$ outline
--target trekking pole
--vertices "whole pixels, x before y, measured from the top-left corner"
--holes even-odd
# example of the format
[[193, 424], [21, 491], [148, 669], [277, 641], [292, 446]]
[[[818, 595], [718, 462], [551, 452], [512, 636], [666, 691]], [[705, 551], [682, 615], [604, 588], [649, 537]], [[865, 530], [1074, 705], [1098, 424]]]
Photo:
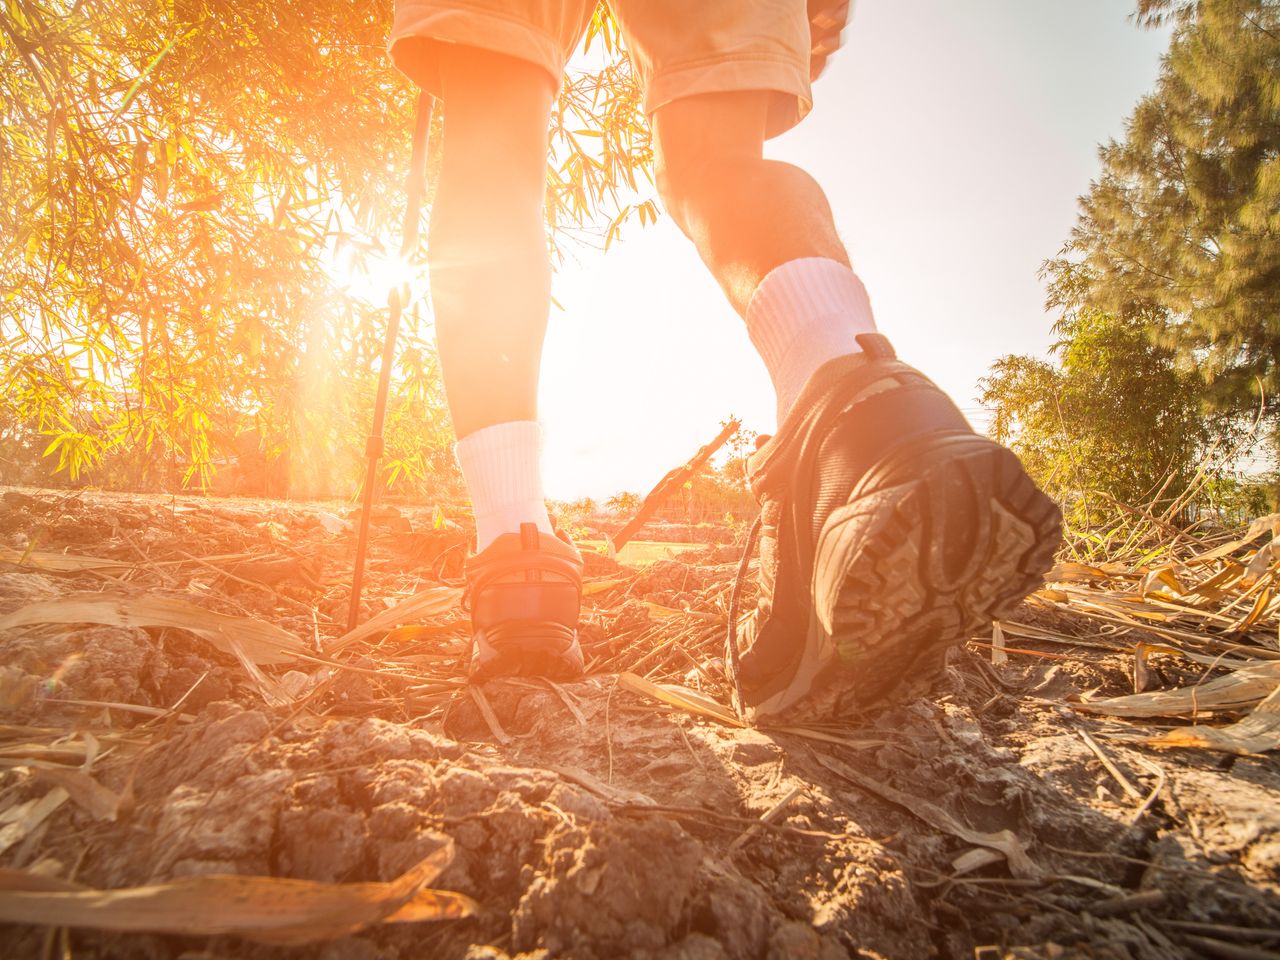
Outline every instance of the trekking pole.
[[[388, 293], [389, 319], [380, 370], [378, 387], [371, 431], [366, 444], [367, 467], [363, 491], [363, 502], [359, 517], [356, 550], [348, 620], [348, 632], [358, 625], [365, 563], [368, 545], [369, 528], [380, 459], [384, 449], [383, 432], [391, 373], [402, 312], [407, 303], [409, 293], [407, 280], [400, 280]], [[417, 250], [420, 215], [426, 189], [426, 158], [433, 105], [433, 97], [422, 90], [417, 103], [409, 174], [407, 180], [407, 200], [400, 253], [401, 260], [406, 261]]]

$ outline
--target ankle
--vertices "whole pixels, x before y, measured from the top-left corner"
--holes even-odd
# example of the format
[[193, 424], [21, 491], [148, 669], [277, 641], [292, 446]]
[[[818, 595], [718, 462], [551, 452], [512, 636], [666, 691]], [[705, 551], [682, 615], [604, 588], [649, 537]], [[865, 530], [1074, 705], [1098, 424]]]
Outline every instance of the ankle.
[[777, 394], [778, 423], [783, 421], [810, 376], [825, 363], [837, 357], [860, 352], [857, 335], [877, 330], [865, 287], [853, 271], [840, 262], [826, 258], [804, 258], [787, 262], [770, 271], [755, 289], [746, 313], [748, 332], [768, 370]]
[[533, 523], [540, 532], [552, 533], [553, 529], [546, 507], [540, 468], [541, 431], [536, 421], [511, 421], [484, 427], [457, 441], [456, 451], [473, 505], [476, 523], [476, 551], [482, 551], [501, 535], [519, 532], [522, 524]]

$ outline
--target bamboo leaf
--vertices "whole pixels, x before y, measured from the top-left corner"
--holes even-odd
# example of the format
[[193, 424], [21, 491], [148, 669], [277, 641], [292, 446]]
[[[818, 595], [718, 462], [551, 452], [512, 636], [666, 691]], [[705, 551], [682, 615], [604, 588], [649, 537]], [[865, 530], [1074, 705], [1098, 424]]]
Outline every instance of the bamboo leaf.
[[339, 938], [381, 922], [416, 922], [463, 918], [479, 909], [473, 901], [457, 893], [425, 889], [453, 858], [453, 844], [447, 840], [438, 850], [393, 882], [330, 883], [261, 876], [210, 875], [133, 888], [102, 890], [74, 886], [15, 870], [0, 870], [0, 922], [191, 935], [237, 935], [260, 943], [294, 945]]
[[692, 714], [715, 720], [726, 725], [740, 728], [748, 726], [728, 708], [697, 691], [673, 684], [656, 684], [628, 671], [618, 676], [619, 685], [633, 692], [656, 699]]
[[407, 622], [437, 616], [456, 609], [462, 594], [461, 589], [450, 587], [435, 587], [405, 600], [332, 641], [326, 647], [326, 653], [333, 654], [349, 645]]
[[1246, 718], [1225, 727], [1212, 727], [1199, 725], [1171, 730], [1146, 742], [1157, 747], [1197, 747], [1244, 755], [1257, 754], [1280, 749], [1280, 685], [1258, 704]]
[[1210, 711], [1234, 711], [1248, 708], [1269, 696], [1280, 684], [1280, 661], [1267, 661], [1240, 668], [1228, 675], [1201, 684], [1168, 691], [1155, 691], [1077, 704], [1073, 707], [1079, 711], [1121, 717], [1193, 716]]
[[254, 665], [270, 665], [294, 662], [295, 654], [307, 651], [304, 643], [280, 627], [255, 619], [218, 614], [183, 600], [165, 597], [145, 596], [128, 598], [103, 594], [84, 594], [30, 604], [0, 618], [0, 631], [28, 625], [90, 623], [129, 628], [174, 628], [186, 630], [204, 638], [222, 651], [234, 654], [239, 650]]

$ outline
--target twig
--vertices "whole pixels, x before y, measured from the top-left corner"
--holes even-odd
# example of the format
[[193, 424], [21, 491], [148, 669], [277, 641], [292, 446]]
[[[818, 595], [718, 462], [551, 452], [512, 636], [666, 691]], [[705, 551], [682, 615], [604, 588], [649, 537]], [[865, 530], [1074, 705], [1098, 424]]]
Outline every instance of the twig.
[[1161, 767], [1140, 756], [1136, 756], [1135, 759], [1157, 777], [1157, 783], [1140, 806], [1131, 816], [1130, 820], [1131, 824], [1136, 824], [1141, 818], [1152, 806], [1165, 786], [1166, 782], [1166, 774]]
[[1168, 897], [1163, 890], [1156, 889], [1137, 892], [1107, 899], [1093, 904], [1087, 907], [1088, 912], [1098, 917], [1112, 917], [1162, 905]]
[[586, 729], [588, 725], [586, 718], [569, 693], [562, 686], [547, 678], [540, 678], [557, 695], [582, 729]]
[[848, 840], [848, 834], [804, 829], [783, 824], [770, 823], [760, 819], [737, 816], [703, 808], [662, 805], [637, 805], [627, 804], [611, 808], [617, 814], [631, 816], [651, 816], [655, 815], [715, 820], [724, 825], [725, 830], [735, 826], [743, 826], [824, 841], [839, 841]]
[[1236, 926], [1204, 922], [1177, 920], [1160, 920], [1161, 925], [1177, 930], [1191, 933], [1210, 934], [1249, 942], [1272, 943], [1280, 940], [1280, 930]]
[[733, 854], [743, 846], [757, 831], [761, 824], [774, 824], [782, 815], [787, 807], [796, 799], [806, 793], [805, 789], [798, 786], [793, 788], [781, 799], [760, 817], [759, 823], [753, 824], [740, 834], [728, 847], [728, 853]]
[[1105, 753], [1101, 747], [1086, 730], [1078, 728], [1077, 732], [1086, 745], [1098, 758], [1105, 768], [1123, 789], [1127, 795], [1136, 800], [1143, 800], [1143, 795]]
[[606, 783], [612, 787], [613, 781], [614, 759], [611, 725], [611, 706], [614, 693], [618, 685], [618, 679], [616, 676], [606, 697], [605, 710], [605, 728], [608, 765]]
[[[152, 717], [166, 717], [172, 713], [172, 709], [163, 709], [118, 702], [46, 697], [43, 702], [57, 703], [76, 706], [112, 709], [140, 714]], [[178, 718], [188, 722], [197, 718], [189, 714], [176, 714]]]
[[1051, 653], [1047, 652], [992, 644], [970, 638], [969, 643], [980, 647], [992, 649], [992, 664], [1007, 662], [1006, 654], [1013, 653], [1034, 656], [1047, 659], [1065, 661], [1076, 659], [1068, 655]]
[[611, 551], [620, 550], [639, 530], [673, 492], [698, 473], [715, 452], [737, 431], [740, 425], [739, 421], [731, 418], [713, 440], [699, 449], [688, 462], [672, 470], [658, 482], [645, 498], [637, 512], [609, 541]]

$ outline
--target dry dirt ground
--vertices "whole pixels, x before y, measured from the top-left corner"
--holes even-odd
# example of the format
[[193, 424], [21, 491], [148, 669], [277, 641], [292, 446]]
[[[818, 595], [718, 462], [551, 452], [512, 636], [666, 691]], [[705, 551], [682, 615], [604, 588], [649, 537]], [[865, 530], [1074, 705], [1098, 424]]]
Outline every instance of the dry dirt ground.
[[[95, 593], [123, 605], [158, 596], [278, 625], [302, 643], [291, 663], [248, 664], [205, 636], [175, 627], [30, 622], [0, 632], [0, 866], [106, 890], [211, 874], [249, 874], [343, 883], [392, 880], [451, 837], [457, 854], [433, 886], [469, 895], [480, 907], [469, 919], [373, 926], [336, 940], [279, 948], [239, 938], [0, 925], [0, 955], [9, 958], [528, 958], [712, 960], [758, 958], [1259, 958], [1280, 956], [1280, 773], [1275, 753], [1241, 756], [1198, 749], [1156, 750], [1143, 739], [1182, 721], [1119, 721], [1074, 710], [1079, 697], [1132, 694], [1136, 634], [1033, 597], [1014, 620], [1043, 629], [1052, 642], [1010, 637], [1006, 663], [978, 644], [957, 652], [931, 689], [839, 724], [748, 730], [638, 694], [621, 673], [687, 686], [727, 704], [722, 662], [725, 611], [736, 565], [732, 547], [711, 547], [635, 571], [593, 557], [582, 632], [590, 673], [581, 683], [507, 681], [465, 686], [465, 621], [456, 609], [338, 646], [345, 625], [352, 540], [344, 506], [7, 490], [0, 508], [0, 617], [45, 601]], [[431, 511], [402, 509], [378, 517], [367, 596], [370, 613], [457, 576], [465, 538]], [[1153, 655], [1143, 682], [1157, 689], [1199, 680], [1205, 667]], [[1274, 621], [1247, 640], [1278, 659]]]

